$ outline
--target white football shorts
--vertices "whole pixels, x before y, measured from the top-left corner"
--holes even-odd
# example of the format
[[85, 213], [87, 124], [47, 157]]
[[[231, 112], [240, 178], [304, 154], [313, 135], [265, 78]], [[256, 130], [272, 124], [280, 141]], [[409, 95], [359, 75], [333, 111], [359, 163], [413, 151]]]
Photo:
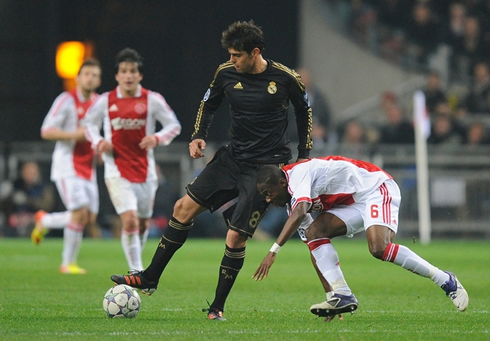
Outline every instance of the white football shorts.
[[99, 194], [96, 180], [89, 180], [74, 176], [56, 180], [55, 183], [63, 203], [68, 211], [73, 211], [85, 207], [89, 208], [90, 212], [97, 214], [99, 210]]
[[111, 178], [106, 178], [105, 180], [110, 197], [116, 211], [119, 215], [127, 211], [136, 211], [139, 218], [152, 218], [154, 199], [158, 185], [158, 181], [156, 179], [142, 183], [133, 183], [126, 179], [121, 177], [113, 177]]
[[398, 223], [399, 208], [401, 200], [401, 196], [399, 188], [394, 180], [388, 180], [374, 190], [359, 197], [354, 196], [356, 203], [349, 205], [344, 205], [335, 207], [327, 211], [336, 216], [345, 222], [347, 228], [347, 232], [346, 236], [351, 237], [355, 234], [364, 230], [373, 225], [378, 225], [385, 226], [397, 233]]

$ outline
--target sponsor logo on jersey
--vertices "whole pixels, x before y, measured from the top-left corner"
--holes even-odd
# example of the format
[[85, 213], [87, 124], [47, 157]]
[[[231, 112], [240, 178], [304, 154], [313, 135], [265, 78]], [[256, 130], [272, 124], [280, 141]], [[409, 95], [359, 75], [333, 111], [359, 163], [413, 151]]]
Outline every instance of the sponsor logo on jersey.
[[110, 106], [109, 111], [110, 112], [114, 112], [119, 110], [116, 104], [114, 104]]
[[146, 125], [146, 119], [128, 118], [122, 118], [118, 117], [111, 120], [111, 124], [114, 130], [118, 130], [122, 129], [127, 130], [137, 130]]
[[241, 83], [242, 82], [239, 82], [232, 88], [237, 89], [243, 89], [243, 87]]
[[203, 100], [205, 102], [207, 101], [210, 95], [210, 93], [211, 89], [208, 89], [205, 94]]
[[268, 93], [272, 95], [276, 93], [277, 92], [277, 88], [276, 83], [272, 81], [273, 82], [270, 82], [268, 87], [267, 89]]

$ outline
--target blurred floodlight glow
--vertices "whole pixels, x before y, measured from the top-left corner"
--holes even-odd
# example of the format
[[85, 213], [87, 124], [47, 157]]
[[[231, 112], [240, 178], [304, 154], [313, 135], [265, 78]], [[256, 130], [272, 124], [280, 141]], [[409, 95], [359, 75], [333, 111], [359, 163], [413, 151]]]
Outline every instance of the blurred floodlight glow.
[[82, 64], [84, 60], [85, 54], [85, 46], [82, 42], [74, 41], [67, 41], [59, 44], [57, 49], [56, 56], [56, 69], [58, 76], [64, 79], [72, 79], [76, 77], [78, 73], [79, 69]]

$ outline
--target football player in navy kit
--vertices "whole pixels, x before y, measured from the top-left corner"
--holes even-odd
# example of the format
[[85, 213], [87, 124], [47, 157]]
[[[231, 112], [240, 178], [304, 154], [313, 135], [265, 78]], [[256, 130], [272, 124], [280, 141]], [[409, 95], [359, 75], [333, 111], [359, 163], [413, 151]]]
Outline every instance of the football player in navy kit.
[[113, 275], [110, 279], [119, 284], [128, 284], [150, 294], [156, 290], [158, 282], [166, 266], [175, 252], [183, 245], [193, 224], [194, 217], [207, 210], [213, 212], [232, 200], [237, 202], [222, 213], [229, 227], [226, 238], [225, 252], [220, 266], [218, 283], [214, 300], [206, 311], [210, 320], [226, 320], [223, 316], [224, 305], [244, 261], [247, 239], [252, 236], [269, 205], [256, 189], [256, 174], [265, 164], [273, 164], [279, 167], [289, 162], [292, 157], [287, 131], [288, 123], [288, 109], [290, 102], [294, 105], [299, 140], [297, 162], [308, 159], [312, 144], [311, 136], [312, 114], [304, 85], [296, 72], [281, 64], [264, 58], [262, 54], [265, 46], [263, 32], [253, 21], [239, 22], [232, 23], [222, 34], [221, 44], [230, 53], [230, 59], [219, 66], [198, 110], [195, 126], [189, 145], [190, 156], [196, 159], [204, 156], [207, 134], [215, 112], [226, 96], [229, 103], [231, 122], [231, 141], [228, 145], [221, 147], [199, 175], [187, 187], [187, 193], [176, 202], [172, 217], [162, 236], [151, 263], [145, 270], [127, 275]]

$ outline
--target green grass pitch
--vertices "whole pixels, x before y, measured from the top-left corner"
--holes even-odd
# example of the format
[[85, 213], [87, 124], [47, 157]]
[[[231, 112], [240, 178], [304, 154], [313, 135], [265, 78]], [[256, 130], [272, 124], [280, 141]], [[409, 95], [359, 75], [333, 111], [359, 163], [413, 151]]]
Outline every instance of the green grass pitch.
[[[141, 311], [136, 319], [108, 319], [102, 309], [103, 294], [113, 285], [109, 278], [112, 273], [126, 273], [127, 267], [119, 240], [84, 240], [78, 263], [89, 271], [87, 275], [63, 275], [58, 272], [62, 247], [61, 239], [49, 238], [36, 247], [27, 239], [0, 239], [0, 339], [5, 340], [207, 340], [463, 340], [490, 340], [490, 241], [434, 241], [427, 247], [407, 240], [399, 241], [436, 266], [455, 272], [470, 294], [470, 305], [466, 312], [458, 312], [444, 292], [429, 280], [413, 274], [397, 266], [374, 259], [368, 252], [365, 236], [360, 235], [352, 240], [334, 238], [333, 243], [339, 254], [344, 275], [361, 304], [354, 314], [345, 314], [343, 321], [335, 320], [327, 324], [309, 312], [310, 305], [324, 300], [324, 293], [310, 262], [307, 247], [296, 239], [290, 241], [280, 252], [268, 278], [261, 282], [252, 281], [251, 276], [273, 242], [251, 240], [248, 245], [246, 261], [225, 308], [226, 322], [208, 321], [202, 311], [213, 298], [218, 274], [218, 266], [224, 250], [224, 240], [191, 239], [178, 251], [162, 276], [158, 289], [153, 296], [141, 295], [142, 303]], [[149, 239], [144, 254], [144, 263], [148, 266], [158, 241]]]

